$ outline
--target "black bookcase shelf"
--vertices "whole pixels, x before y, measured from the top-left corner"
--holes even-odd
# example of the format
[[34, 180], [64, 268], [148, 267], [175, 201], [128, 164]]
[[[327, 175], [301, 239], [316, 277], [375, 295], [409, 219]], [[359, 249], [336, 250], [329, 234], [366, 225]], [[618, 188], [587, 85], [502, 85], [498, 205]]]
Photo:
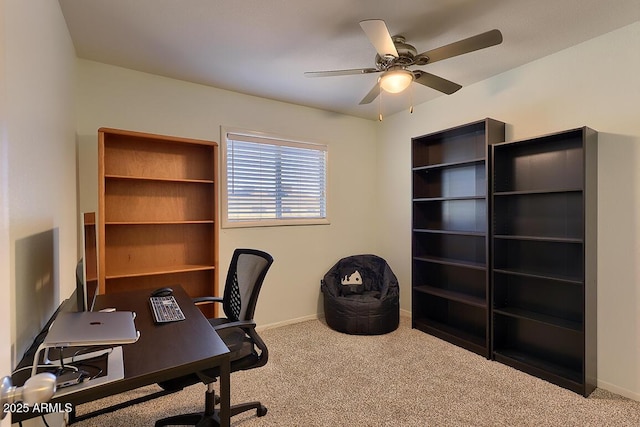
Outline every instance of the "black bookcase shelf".
[[494, 359], [523, 371], [537, 376], [574, 391], [584, 387], [583, 376], [584, 362], [582, 356], [576, 352], [575, 348], [580, 347], [580, 343], [584, 341], [584, 334], [576, 331], [556, 327], [527, 319], [496, 314], [496, 323], [494, 328], [498, 334], [494, 339]]
[[421, 330], [432, 335], [479, 354], [483, 354], [486, 347], [486, 340], [483, 335], [470, 333], [466, 328], [459, 328], [451, 325], [451, 321], [442, 322], [423, 317], [414, 321], [414, 328]]
[[597, 134], [589, 128], [580, 128], [525, 140], [498, 144], [491, 146], [492, 177], [491, 200], [492, 223], [491, 232], [491, 295], [492, 355], [494, 359], [587, 396], [596, 388], [596, 309], [597, 161]]
[[423, 202], [446, 201], [453, 201], [476, 200], [481, 200], [486, 199], [486, 195], [478, 195], [476, 196], [469, 196], [447, 197], [441, 197], [423, 198], [419, 198], [413, 199], [413, 203]]
[[551, 237], [528, 236], [518, 235], [500, 235], [494, 234], [494, 239], [515, 240], [525, 240], [545, 242], [571, 243], [583, 244], [583, 240], [579, 238], [573, 238]]
[[545, 188], [547, 189], [542, 189], [519, 191], [504, 191], [494, 192], [492, 196], [502, 196], [525, 195], [545, 194], [556, 193], [561, 193], [582, 192], [582, 189], [570, 188]]
[[565, 388], [572, 390], [582, 387], [582, 373], [578, 370], [572, 369], [556, 364], [549, 362], [547, 358], [540, 358], [532, 356], [529, 352], [524, 352], [512, 349], [504, 349], [494, 352], [494, 359], [500, 362], [528, 372], [534, 375]]
[[459, 231], [440, 230], [434, 229], [414, 229], [413, 232], [416, 233], [423, 233], [444, 234], [457, 235], [466, 236], [470, 236], [481, 237], [486, 236], [486, 233], [481, 232]]
[[484, 164], [486, 159], [484, 155], [483, 157], [476, 158], [460, 161], [445, 163], [440, 163], [432, 164], [421, 166], [414, 167], [413, 170], [414, 172], [421, 171], [432, 171], [432, 170], [449, 168], [469, 166]]
[[505, 124], [492, 119], [480, 121], [412, 139], [412, 223], [412, 325], [416, 328], [487, 357], [491, 357], [489, 341], [489, 258], [488, 145], [504, 141]]
[[432, 286], [425, 285], [423, 286], [415, 286], [414, 291], [436, 296], [454, 301], [460, 302], [474, 306], [484, 308], [486, 308], [487, 302], [485, 298], [476, 297], [460, 291], [453, 291]]
[[536, 271], [512, 270], [507, 270], [503, 269], [493, 268], [493, 273], [500, 273], [517, 276], [550, 280], [558, 282], [562, 282], [570, 284], [583, 285], [583, 281], [581, 278], [565, 276], [561, 276], [557, 275], [553, 276], [541, 274]]
[[471, 262], [459, 260], [451, 258], [445, 258], [429, 256], [416, 256], [413, 260], [420, 261], [426, 263], [431, 263], [461, 267], [469, 269], [473, 269], [485, 271], [487, 270], [486, 264], [478, 262]]
[[574, 331], [582, 332], [582, 321], [573, 321], [558, 317], [543, 314], [533, 311], [526, 310], [518, 308], [511, 307], [502, 309], [494, 308], [494, 314], [499, 314], [512, 317], [530, 320], [554, 327], [562, 328]]

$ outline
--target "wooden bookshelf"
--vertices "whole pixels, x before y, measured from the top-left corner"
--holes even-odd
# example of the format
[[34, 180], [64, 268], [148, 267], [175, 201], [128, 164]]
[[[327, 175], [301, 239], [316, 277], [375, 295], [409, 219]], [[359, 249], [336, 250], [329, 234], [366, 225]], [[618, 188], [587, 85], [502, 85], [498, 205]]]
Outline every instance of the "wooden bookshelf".
[[101, 293], [110, 293], [136, 289], [161, 287], [179, 284], [192, 296], [217, 295], [218, 289], [217, 271], [218, 253], [216, 168], [218, 147], [216, 142], [102, 128], [99, 131], [99, 209], [98, 220], [99, 258], [99, 281]]

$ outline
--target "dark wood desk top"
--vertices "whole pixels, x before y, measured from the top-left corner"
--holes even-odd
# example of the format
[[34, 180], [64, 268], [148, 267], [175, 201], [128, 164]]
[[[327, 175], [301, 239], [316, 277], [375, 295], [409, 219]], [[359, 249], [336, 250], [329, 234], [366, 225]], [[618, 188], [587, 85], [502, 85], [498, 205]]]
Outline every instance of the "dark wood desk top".
[[141, 335], [136, 343], [123, 346], [125, 377], [131, 384], [139, 383], [134, 388], [177, 377], [183, 376], [215, 365], [215, 359], [230, 352], [227, 347], [186, 293], [180, 286], [174, 286], [174, 296], [187, 319], [183, 321], [155, 325], [149, 303], [149, 297], [152, 290], [148, 290], [100, 295], [96, 300], [95, 310], [107, 308], [136, 312], [135, 324]]
[[[124, 371], [124, 379], [115, 381], [53, 399], [51, 403], [70, 403], [77, 405], [137, 388], [193, 373], [218, 365], [224, 361], [228, 362], [229, 350], [204, 316], [181, 287], [174, 285], [174, 295], [185, 316], [185, 320], [164, 324], [155, 324], [152, 317], [149, 299], [152, 289], [98, 296], [94, 309], [115, 308], [120, 311], [132, 311], [136, 313], [135, 325], [141, 336], [136, 343], [123, 345]], [[33, 355], [30, 360], [23, 359], [19, 366], [31, 366]], [[30, 417], [14, 413], [13, 422]], [[15, 378], [14, 385], [21, 385], [25, 378], [20, 382]]]

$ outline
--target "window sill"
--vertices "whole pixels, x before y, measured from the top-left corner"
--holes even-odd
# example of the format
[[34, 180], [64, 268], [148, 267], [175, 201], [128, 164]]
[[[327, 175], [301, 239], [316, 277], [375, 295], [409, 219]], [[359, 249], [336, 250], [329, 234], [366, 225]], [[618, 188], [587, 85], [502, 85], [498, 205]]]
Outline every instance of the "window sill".
[[322, 219], [285, 219], [277, 220], [269, 219], [253, 221], [233, 221], [223, 220], [221, 226], [223, 229], [242, 228], [265, 227], [292, 226], [324, 225], [329, 225], [330, 221], [326, 218]]

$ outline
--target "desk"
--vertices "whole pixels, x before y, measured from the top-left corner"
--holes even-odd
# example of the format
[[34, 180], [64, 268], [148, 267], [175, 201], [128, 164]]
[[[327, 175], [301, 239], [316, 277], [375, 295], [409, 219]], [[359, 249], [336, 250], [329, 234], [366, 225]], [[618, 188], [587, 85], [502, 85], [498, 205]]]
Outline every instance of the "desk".
[[[136, 326], [140, 333], [140, 338], [136, 343], [123, 346], [124, 371], [124, 379], [101, 385], [61, 397], [52, 399], [50, 403], [72, 403], [74, 406], [80, 404], [174, 378], [194, 373], [215, 366], [220, 366], [220, 412], [221, 426], [230, 426], [230, 357], [228, 348], [209, 323], [182, 288], [174, 286], [174, 295], [186, 318], [182, 321], [158, 325], [154, 323], [149, 304], [150, 290], [103, 295], [97, 296], [95, 309], [111, 308], [136, 312]], [[12, 423], [30, 417], [25, 414], [12, 414]], [[32, 365], [28, 356], [20, 362], [19, 367]], [[14, 378], [14, 384], [21, 385], [27, 378]], [[162, 418], [164, 414], [159, 414], [157, 418]]]

